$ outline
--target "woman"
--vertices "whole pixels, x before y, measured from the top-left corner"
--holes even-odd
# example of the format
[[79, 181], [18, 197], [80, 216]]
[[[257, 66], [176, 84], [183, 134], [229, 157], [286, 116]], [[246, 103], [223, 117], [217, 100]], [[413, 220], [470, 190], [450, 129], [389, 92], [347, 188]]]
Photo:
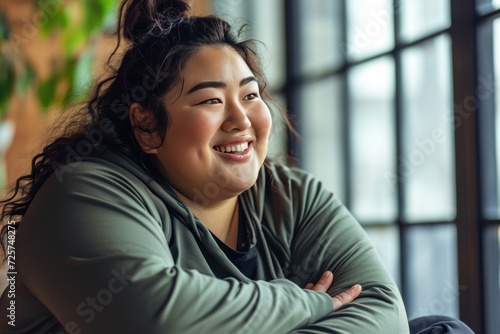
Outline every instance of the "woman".
[[18, 227], [15, 237], [16, 262], [13, 271], [15, 296], [9, 295], [11, 284], [2, 295], [0, 331], [18, 333], [408, 333], [406, 314], [397, 287], [381, 263], [363, 230], [333, 194], [325, 190], [321, 183], [303, 171], [265, 161], [272, 122], [264, 76], [251, 41], [242, 41], [226, 22], [216, 17], [192, 17], [187, 15], [189, 7], [184, 1], [132, 0], [124, 2], [120, 10], [118, 36], [125, 38], [129, 45], [115, 73], [98, 85], [82, 116], [34, 159], [32, 173], [18, 180], [16, 197], [7, 201], [1, 218], [12, 220], [3, 230], [6, 241], [14, 240], [13, 227]]

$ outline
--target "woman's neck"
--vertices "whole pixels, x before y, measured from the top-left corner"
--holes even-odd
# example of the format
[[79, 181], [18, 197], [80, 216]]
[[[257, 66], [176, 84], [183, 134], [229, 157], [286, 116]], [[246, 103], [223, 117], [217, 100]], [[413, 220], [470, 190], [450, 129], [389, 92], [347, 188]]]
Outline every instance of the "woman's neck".
[[176, 192], [179, 197], [185, 202], [190, 209], [210, 231], [229, 247], [236, 250], [237, 243], [239, 214], [238, 205], [238, 196], [215, 203], [211, 203], [208, 207], [195, 202], [184, 196], [183, 194]]

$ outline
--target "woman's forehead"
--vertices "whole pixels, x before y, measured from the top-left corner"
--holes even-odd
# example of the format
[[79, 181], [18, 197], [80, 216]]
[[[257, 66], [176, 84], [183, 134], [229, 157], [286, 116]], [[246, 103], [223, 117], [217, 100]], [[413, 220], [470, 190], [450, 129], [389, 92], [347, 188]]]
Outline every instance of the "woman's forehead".
[[241, 55], [230, 46], [211, 45], [205, 46], [199, 48], [187, 62], [181, 73], [186, 85], [200, 80], [219, 81], [233, 81], [238, 82], [242, 79], [253, 75], [251, 70]]

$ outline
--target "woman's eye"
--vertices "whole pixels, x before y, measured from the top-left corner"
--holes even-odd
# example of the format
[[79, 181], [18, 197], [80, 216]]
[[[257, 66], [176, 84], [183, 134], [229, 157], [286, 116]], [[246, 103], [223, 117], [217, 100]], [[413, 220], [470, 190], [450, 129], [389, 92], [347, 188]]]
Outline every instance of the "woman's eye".
[[252, 93], [248, 95], [243, 98], [243, 100], [251, 100], [255, 99], [259, 97], [257, 93]]
[[213, 99], [209, 99], [202, 102], [199, 104], [215, 104], [222, 103], [220, 99], [215, 98]]

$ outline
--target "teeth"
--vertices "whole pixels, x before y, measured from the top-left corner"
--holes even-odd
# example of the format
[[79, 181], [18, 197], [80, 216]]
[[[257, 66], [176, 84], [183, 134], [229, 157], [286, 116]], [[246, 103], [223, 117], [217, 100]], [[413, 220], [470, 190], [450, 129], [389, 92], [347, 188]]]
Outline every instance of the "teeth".
[[224, 153], [229, 153], [242, 152], [248, 149], [248, 142], [246, 142], [244, 143], [232, 146], [226, 145], [228, 146], [216, 146], [215, 149], [216, 151]]

